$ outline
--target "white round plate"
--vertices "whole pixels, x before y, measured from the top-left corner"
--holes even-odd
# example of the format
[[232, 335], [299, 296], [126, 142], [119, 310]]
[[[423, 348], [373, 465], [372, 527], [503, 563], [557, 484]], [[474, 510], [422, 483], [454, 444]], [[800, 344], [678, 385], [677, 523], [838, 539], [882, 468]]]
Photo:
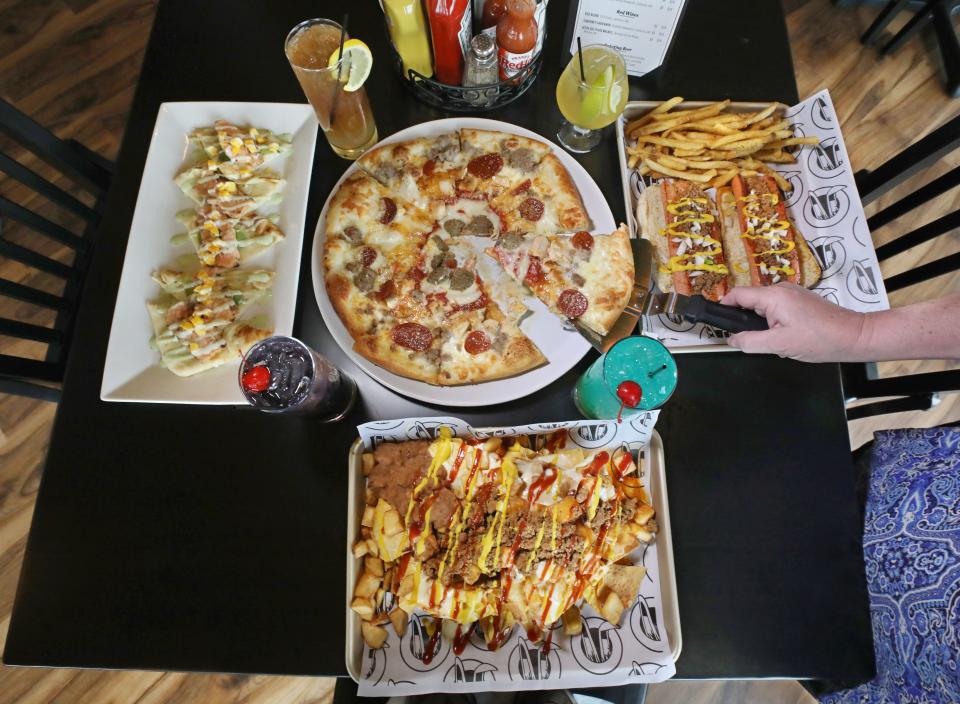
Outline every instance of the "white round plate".
[[[324, 321], [335, 340], [351, 359], [370, 376], [385, 386], [406, 396], [426, 402], [445, 406], [476, 407], [500, 403], [524, 397], [552, 383], [576, 364], [591, 347], [577, 332], [564, 328], [563, 322], [533, 296], [526, 296], [525, 303], [532, 313], [522, 321], [520, 327], [548, 359], [547, 364], [518, 376], [500, 380], [449, 387], [437, 386], [400, 376], [386, 370], [353, 351], [353, 339], [332, 306], [327, 293], [323, 273], [324, 224], [330, 200], [343, 181], [358, 171], [359, 167], [354, 163], [348, 168], [332, 190], [321, 212], [315, 233], [312, 255], [312, 273], [315, 295]], [[532, 138], [548, 143], [572, 176], [597, 233], [607, 234], [613, 232], [617, 226], [603, 193], [585, 169], [565, 151], [532, 131], [504, 122], [480, 118], [449, 118], [419, 124], [395, 133], [378, 144], [383, 144], [440, 134], [466, 128], [494, 130]]]

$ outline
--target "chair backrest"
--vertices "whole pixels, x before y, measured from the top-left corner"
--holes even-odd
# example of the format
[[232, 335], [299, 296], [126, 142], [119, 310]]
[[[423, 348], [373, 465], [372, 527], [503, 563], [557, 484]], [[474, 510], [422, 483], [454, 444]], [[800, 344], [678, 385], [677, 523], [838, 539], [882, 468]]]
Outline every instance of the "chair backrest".
[[[858, 173], [856, 179], [862, 202], [867, 205], [931, 166], [960, 146], [960, 115], [903, 151], [873, 171]], [[934, 199], [960, 184], [960, 166], [951, 170], [881, 210], [867, 220], [868, 229], [873, 232]], [[948, 233], [960, 226], [960, 211], [954, 211], [902, 235], [876, 249], [877, 257], [882, 261], [935, 238]], [[955, 253], [915, 267], [883, 280], [888, 291], [895, 291], [955, 270], [960, 266], [960, 253]]]
[[[0, 148], [0, 257], [0, 334], [18, 343], [28, 341], [46, 346], [45, 353], [32, 355], [16, 351], [25, 345], [6, 345], [0, 356], [0, 392], [30, 393], [24, 380], [60, 382], [72, 334], [72, 324], [101, 212], [112, 177], [112, 165], [77, 142], [62, 140], [5, 101], [0, 100], [0, 132], [8, 138]], [[44, 397], [43, 391], [29, 395]], [[9, 300], [18, 301], [23, 305], [12, 305]]]
[[[875, 365], [843, 364], [844, 391], [848, 399], [900, 397], [848, 409], [848, 420], [877, 414], [929, 408], [934, 404], [937, 392], [960, 390], [960, 369], [879, 378]], [[867, 205], [918, 175], [960, 147], [960, 117], [956, 117], [872, 171], [856, 173], [856, 181], [863, 205]], [[868, 229], [873, 233], [960, 185], [960, 165], [913, 190], [867, 219]], [[952, 211], [877, 247], [878, 260], [883, 261], [936, 238], [948, 234], [960, 226], [960, 211]], [[884, 279], [887, 291], [895, 291], [960, 269], [960, 252], [940, 257]]]

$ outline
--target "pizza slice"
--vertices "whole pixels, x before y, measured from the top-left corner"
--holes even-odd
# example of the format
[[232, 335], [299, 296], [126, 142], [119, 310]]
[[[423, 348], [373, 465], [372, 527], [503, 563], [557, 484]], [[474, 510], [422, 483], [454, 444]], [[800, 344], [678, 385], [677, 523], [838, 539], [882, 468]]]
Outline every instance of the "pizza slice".
[[325, 243], [330, 247], [341, 241], [347, 245], [368, 245], [384, 252], [398, 270], [406, 271], [414, 267], [418, 259], [420, 247], [429, 235], [438, 226], [433, 218], [414, 204], [395, 195], [370, 176], [360, 172], [343, 183], [331, 201], [327, 212], [325, 226]]
[[610, 235], [593, 235], [584, 231], [572, 235], [523, 235], [509, 233], [500, 238], [487, 251], [514, 279], [524, 284], [553, 312], [562, 317], [576, 320], [601, 335], [606, 334], [622, 312], [630, 298], [635, 278], [632, 252], [625, 225]]
[[509, 232], [545, 234], [559, 232], [572, 232], [591, 229], [591, 223], [578, 191], [569, 173], [556, 155], [551, 152], [543, 157], [530, 176], [496, 196], [490, 201], [489, 206], [499, 217], [502, 231]]
[[455, 385], [486, 382], [518, 375], [543, 365], [547, 360], [537, 347], [520, 329], [516, 321], [505, 316], [495, 302], [484, 293], [487, 302], [484, 308], [456, 313], [449, 317], [441, 330], [440, 371], [437, 382], [441, 385]]
[[501, 132], [468, 128], [462, 128], [460, 132], [461, 153], [467, 170], [457, 185], [458, 195], [467, 198], [489, 200], [533, 177], [537, 167], [543, 158], [552, 152], [551, 147], [539, 140]]
[[506, 317], [490, 295], [485, 284], [476, 271], [476, 254], [464, 241], [433, 236], [424, 247], [424, 261], [427, 273], [418, 286], [427, 304], [429, 325], [440, 333], [440, 354], [438, 384], [453, 385], [484, 382], [516, 375], [544, 364], [546, 359], [537, 347], [520, 329], [516, 320]]
[[441, 350], [440, 330], [432, 325], [428, 315], [403, 317], [407, 309], [400, 307], [395, 310], [396, 315], [390, 313], [380, 318], [378, 322], [369, 332], [355, 337], [353, 349], [377, 365], [399, 375], [437, 385]]
[[273, 330], [255, 327], [238, 319], [243, 310], [269, 293], [274, 272], [259, 270], [215, 273], [207, 269], [191, 274], [170, 269], [161, 269], [153, 275], [165, 292], [157, 299], [147, 304], [154, 333], [153, 344], [161, 355], [161, 363], [178, 376], [190, 376], [241, 357], [252, 344], [271, 335]]
[[417, 208], [397, 197], [391, 197], [383, 186], [366, 174], [358, 174], [345, 182], [335, 195], [328, 209], [325, 226], [324, 263], [326, 287], [332, 303], [352, 335], [356, 336], [368, 333], [398, 305], [413, 307], [417, 302], [411, 298], [419, 279], [426, 273], [421, 269], [423, 243], [436, 227], [435, 221]]
[[367, 152], [357, 160], [358, 166], [395, 194], [417, 206], [437, 218], [442, 216], [444, 204], [454, 200], [457, 194], [457, 183], [463, 175], [465, 165], [461, 153], [459, 133], [452, 132], [438, 135], [385, 144]]

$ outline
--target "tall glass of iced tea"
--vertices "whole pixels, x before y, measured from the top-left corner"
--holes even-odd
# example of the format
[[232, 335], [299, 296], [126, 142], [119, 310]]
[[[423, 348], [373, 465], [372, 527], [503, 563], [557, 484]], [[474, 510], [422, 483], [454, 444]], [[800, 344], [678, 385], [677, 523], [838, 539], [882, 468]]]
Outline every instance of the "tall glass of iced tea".
[[[378, 140], [377, 129], [366, 92], [361, 80], [356, 80], [359, 67], [352, 63], [357, 60], [346, 44], [343, 56], [331, 63], [331, 56], [340, 50], [341, 26], [336, 22], [325, 19], [312, 19], [300, 23], [291, 30], [285, 42], [285, 52], [289, 62], [315, 112], [330, 145], [337, 154], [346, 159], [355, 159]], [[369, 49], [365, 51], [366, 60], [370, 61]], [[352, 43], [367, 48], [355, 39]], [[368, 67], [359, 73], [368, 73]]]

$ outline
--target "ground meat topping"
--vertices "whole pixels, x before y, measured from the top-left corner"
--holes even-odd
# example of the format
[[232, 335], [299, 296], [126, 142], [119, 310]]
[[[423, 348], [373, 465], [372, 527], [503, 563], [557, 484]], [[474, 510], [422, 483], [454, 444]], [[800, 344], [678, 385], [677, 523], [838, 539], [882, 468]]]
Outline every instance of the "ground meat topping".
[[468, 288], [474, 283], [475, 279], [474, 274], [467, 270], [462, 268], [455, 268], [450, 274], [450, 286], [452, 290], [459, 291], [465, 290]]
[[362, 234], [358, 228], [352, 225], [345, 227], [342, 233], [342, 237], [353, 244], [359, 244], [362, 240]]
[[353, 278], [354, 285], [361, 291], [365, 293], [370, 292], [376, 286], [376, 275], [370, 268], [363, 268], [355, 274]]
[[367, 486], [373, 493], [375, 499], [382, 498], [393, 506], [401, 515], [405, 513], [413, 490], [426, 468], [430, 465], [431, 457], [428, 451], [431, 442], [418, 440], [400, 443], [381, 443], [374, 451], [374, 464], [370, 474], [367, 478]]
[[464, 221], [457, 219], [450, 219], [445, 221], [443, 225], [445, 231], [452, 236], [459, 236], [465, 227]]
[[511, 167], [525, 173], [533, 171], [537, 162], [534, 153], [531, 149], [524, 147], [506, 150], [504, 155], [506, 163]]
[[462, 230], [464, 234], [476, 236], [489, 236], [493, 234], [494, 228], [493, 222], [486, 216], [482, 215], [478, 215], [473, 217], [469, 224]]
[[511, 250], [519, 248], [523, 242], [523, 236], [517, 233], [512, 232], [507, 234], [500, 239], [499, 244], [503, 249]]
[[450, 270], [442, 266], [442, 258], [440, 263], [434, 265], [435, 267], [427, 277], [426, 280], [431, 284], [438, 285], [449, 279], [450, 275]]

